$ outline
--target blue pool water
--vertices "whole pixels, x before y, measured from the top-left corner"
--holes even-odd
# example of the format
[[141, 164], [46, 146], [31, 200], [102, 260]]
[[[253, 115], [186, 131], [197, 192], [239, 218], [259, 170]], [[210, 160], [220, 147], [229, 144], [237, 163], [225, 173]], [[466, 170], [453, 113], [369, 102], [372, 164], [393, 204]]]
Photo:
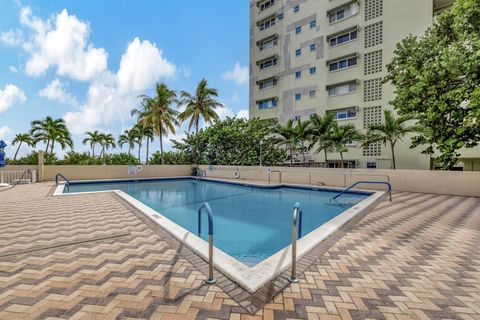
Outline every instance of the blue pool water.
[[[306, 235], [326, 222], [357, 203], [368, 197], [368, 193], [349, 192], [335, 201], [329, 200], [339, 192], [306, 188], [286, 187], [268, 188], [192, 179], [183, 177], [183, 179], [143, 180], [132, 182], [72, 183], [68, 192], [80, 192], [110, 190], [121, 190], [155, 210], [179, 225], [195, 234], [197, 233], [197, 211], [203, 202], [208, 202], [213, 210], [215, 234], [214, 242], [216, 247], [249, 266], [253, 266], [287, 246], [291, 243], [292, 213], [295, 202], [299, 202], [303, 211], [303, 235]], [[203, 239], [207, 240], [207, 217], [203, 215], [202, 225]]]

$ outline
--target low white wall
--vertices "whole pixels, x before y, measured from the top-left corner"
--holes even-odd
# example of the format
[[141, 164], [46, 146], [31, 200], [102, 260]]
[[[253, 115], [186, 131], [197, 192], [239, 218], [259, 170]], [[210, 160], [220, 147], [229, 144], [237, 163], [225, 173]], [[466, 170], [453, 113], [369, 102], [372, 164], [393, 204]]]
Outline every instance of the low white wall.
[[[372, 181], [387, 181], [389, 177], [393, 190], [398, 191], [403, 191], [467, 196], [480, 196], [480, 172], [435, 171], [423, 170], [402, 170], [380, 169], [343, 169], [309, 168], [272, 167], [271, 180], [272, 183], [278, 183], [280, 174], [275, 171], [280, 171], [282, 176], [282, 182], [289, 183], [334, 186], [346, 187], [357, 181], [365, 180]], [[212, 166], [209, 171], [209, 166], [201, 166], [207, 173], [207, 177], [233, 179], [233, 172], [237, 167], [241, 175], [241, 179], [263, 181], [268, 181], [267, 167], [218, 166]], [[385, 190], [386, 187], [382, 185], [365, 185], [358, 188]]]
[[44, 179], [48, 181], [56, 180], [55, 179], [56, 174], [61, 173], [70, 180], [85, 180], [108, 179], [139, 178], [162, 177], [185, 176], [191, 174], [191, 166], [187, 165], [183, 166], [169, 165], [149, 165], [141, 166], [142, 170], [134, 174], [128, 174], [128, 165], [55, 165], [51, 166], [47, 164], [44, 168]]

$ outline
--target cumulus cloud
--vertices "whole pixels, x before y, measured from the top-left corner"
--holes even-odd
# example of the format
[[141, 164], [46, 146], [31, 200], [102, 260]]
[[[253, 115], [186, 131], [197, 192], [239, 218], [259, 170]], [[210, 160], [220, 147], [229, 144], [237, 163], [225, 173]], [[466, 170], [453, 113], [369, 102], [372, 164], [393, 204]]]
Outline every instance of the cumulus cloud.
[[117, 74], [119, 91], [124, 92], [138, 92], [144, 90], [154, 82], [161, 78], [171, 78], [175, 76], [176, 70], [175, 66], [162, 56], [162, 51], [158, 49], [155, 45], [146, 40], [141, 42], [137, 36], [129, 45], [126, 51], [122, 56], [119, 69]]
[[18, 29], [14, 30], [10, 30], [5, 32], [1, 32], [0, 35], [0, 42], [2, 42], [8, 45], [12, 46], [16, 46], [21, 45], [24, 41], [24, 39], [22, 31]]
[[65, 84], [57, 78], [48, 84], [47, 83], [46, 87], [39, 91], [39, 96], [46, 98], [50, 100], [56, 101], [60, 103], [65, 104], [76, 107], [78, 103], [75, 97], [71, 93], [67, 92], [65, 88]]
[[18, 87], [15, 85], [11, 84], [7, 84], [4, 88], [5, 89], [0, 89], [0, 113], [4, 112], [5, 111], [10, 107], [15, 104], [17, 104], [22, 103], [26, 101], [26, 96], [24, 92]]
[[247, 66], [243, 67], [241, 66], [239, 62], [236, 62], [232, 70], [228, 71], [222, 75], [225, 80], [230, 80], [234, 81], [238, 85], [242, 85], [248, 83], [249, 75], [249, 70]]
[[57, 74], [61, 76], [68, 76], [74, 79], [84, 81], [91, 79], [100, 74], [107, 69], [107, 63], [108, 53], [102, 48], [95, 48], [89, 40], [90, 29], [88, 24], [79, 20], [76, 16], [68, 14], [66, 9], [51, 19], [43, 20], [32, 15], [30, 7], [26, 7], [21, 9], [20, 21], [22, 25], [30, 29], [33, 34], [30, 38], [23, 46], [30, 55], [27, 60], [25, 68], [27, 74], [35, 76], [41, 75], [51, 67], [56, 67]]
[[240, 110], [237, 114], [237, 118], [243, 118], [248, 119], [249, 117], [249, 110], [245, 109]]
[[1, 127], [0, 128], [0, 139], [2, 139], [6, 137], [9, 133], [11, 133], [12, 130], [7, 126], [3, 126]]

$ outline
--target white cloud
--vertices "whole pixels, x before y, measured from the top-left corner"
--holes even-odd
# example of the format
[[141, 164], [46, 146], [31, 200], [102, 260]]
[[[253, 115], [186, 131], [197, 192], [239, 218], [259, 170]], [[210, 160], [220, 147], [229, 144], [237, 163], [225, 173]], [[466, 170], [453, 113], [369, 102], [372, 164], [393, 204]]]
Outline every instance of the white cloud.
[[224, 106], [223, 108], [217, 108], [216, 111], [217, 114], [221, 120], [223, 120], [228, 117], [233, 117], [234, 115], [234, 114], [231, 109], [227, 108], [229, 107]]
[[30, 7], [21, 8], [21, 13], [20, 22], [34, 32], [28, 42], [24, 43], [24, 49], [31, 54], [26, 63], [26, 73], [29, 75], [37, 76], [42, 74], [52, 66], [55, 66], [57, 74], [63, 76], [68, 76], [74, 79], [83, 81], [91, 79], [98, 75], [107, 69], [107, 61], [108, 53], [102, 48], [95, 48], [89, 40], [90, 29], [88, 24], [79, 20], [73, 15], [69, 15], [66, 9], [53, 18], [44, 21], [37, 17], [33, 16]]
[[191, 75], [191, 68], [186, 66], [182, 66], [181, 69], [181, 73], [185, 78], [189, 78]]
[[13, 46], [17, 46], [22, 44], [24, 40], [23, 34], [21, 30], [17, 29], [15, 30], [11, 30], [4, 32], [0, 33], [0, 41], [8, 45]]
[[146, 40], [141, 42], [137, 36], [129, 45], [126, 51], [122, 56], [119, 69], [117, 74], [119, 91], [124, 92], [130, 91], [133, 92], [139, 92], [144, 90], [149, 87], [152, 83], [162, 78], [170, 78], [175, 76], [176, 72], [176, 67], [162, 56], [162, 51], [158, 49], [155, 45]]
[[4, 89], [0, 89], [0, 113], [4, 112], [5, 111], [10, 107], [15, 104], [22, 103], [26, 101], [26, 98], [25, 94], [20, 88], [15, 85], [11, 84], [7, 84]]
[[223, 78], [227, 80], [232, 80], [233, 82], [234, 80], [237, 85], [242, 85], [248, 83], [249, 75], [249, 70], [248, 66], [242, 67], [239, 62], [236, 62], [233, 68], [233, 70], [227, 71], [227, 72], [223, 74]]
[[245, 109], [243, 109], [239, 111], [236, 116], [238, 118], [242, 118], [249, 119], [249, 110]]
[[13, 66], [9, 66], [9, 71], [13, 73], [17, 73], [18, 71], [18, 69], [17, 68]]
[[48, 99], [72, 106], [77, 107], [78, 103], [75, 97], [71, 93], [67, 92], [65, 88], [65, 84], [63, 83], [57, 78], [48, 84], [46, 87], [39, 91], [39, 96], [44, 97]]
[[0, 139], [2, 139], [6, 137], [12, 130], [7, 126], [3, 126], [1, 127], [0, 128]]

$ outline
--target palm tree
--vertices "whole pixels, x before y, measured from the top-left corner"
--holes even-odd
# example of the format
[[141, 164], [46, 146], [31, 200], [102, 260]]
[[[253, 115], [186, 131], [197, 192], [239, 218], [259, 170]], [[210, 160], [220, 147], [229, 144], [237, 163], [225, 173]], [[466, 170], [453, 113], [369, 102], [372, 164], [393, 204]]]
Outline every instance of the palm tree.
[[361, 145], [366, 146], [372, 143], [381, 142], [386, 146], [387, 142], [390, 144], [390, 150], [391, 148], [393, 170], [396, 168], [395, 151], [395, 146], [397, 142], [402, 140], [404, 136], [410, 133], [419, 132], [419, 128], [414, 124], [407, 124], [416, 118], [412, 115], [404, 115], [396, 118], [390, 110], [384, 110], [384, 116], [385, 120], [384, 124], [378, 124], [370, 125], [367, 132], [367, 136], [365, 142]]
[[19, 151], [19, 150], [22, 144], [23, 143], [24, 143], [29, 146], [33, 146], [34, 144], [34, 142], [32, 136], [28, 133], [24, 133], [22, 134], [17, 134], [13, 140], [12, 142], [12, 146], [13, 146], [18, 143], [19, 143], [13, 159], [15, 161]]
[[146, 164], [148, 164], [149, 152], [149, 144], [152, 140], [153, 142], [154, 135], [153, 128], [144, 126], [139, 123], [137, 123], [134, 128], [137, 132], [138, 136], [138, 140], [137, 142], [139, 147], [138, 150], [138, 157], [140, 162], [141, 156], [141, 149], [143, 142], [144, 137], [146, 140]]
[[124, 130], [124, 133], [120, 135], [118, 140], [118, 144], [121, 148], [125, 144], [129, 145], [128, 146], [128, 154], [131, 155], [131, 151], [135, 146], [138, 140], [138, 134], [137, 132], [134, 128], [130, 130]]
[[212, 123], [220, 118], [214, 109], [223, 107], [223, 105], [214, 99], [219, 96], [217, 89], [208, 87], [207, 79], [202, 79], [198, 84], [194, 95], [191, 94], [185, 91], [180, 91], [180, 105], [185, 105], [186, 110], [179, 114], [179, 120], [183, 122], [190, 118], [188, 129], [189, 130], [193, 127], [195, 128], [195, 132], [198, 133], [200, 120], [202, 117], [206, 123]]
[[285, 146], [289, 152], [290, 156], [290, 163], [293, 164], [293, 160], [294, 150], [296, 145], [298, 141], [297, 136], [294, 125], [294, 120], [289, 119], [285, 125], [278, 123], [272, 128], [272, 132], [273, 136], [272, 139], [276, 144], [281, 146]]
[[99, 142], [102, 147], [102, 150], [100, 156], [105, 156], [106, 154], [106, 150], [110, 149], [109, 148], [109, 147], [116, 148], [115, 139], [112, 134], [107, 134], [101, 133], [100, 136], [100, 142]]
[[317, 153], [323, 150], [325, 158], [325, 164], [328, 164], [327, 153], [332, 149], [331, 142], [329, 139], [329, 135], [335, 123], [334, 117], [331, 113], [327, 113], [323, 116], [316, 114], [310, 117], [310, 135], [311, 141], [313, 145], [317, 144]]
[[296, 127], [295, 125], [294, 130], [296, 137], [296, 138], [301, 150], [303, 159], [303, 163], [305, 163], [305, 152], [310, 148], [309, 146], [305, 146], [305, 142], [309, 139], [311, 133], [310, 130], [310, 120], [302, 121], [299, 119], [297, 122]]
[[92, 156], [95, 157], [95, 145], [101, 141], [101, 133], [97, 130], [96, 130], [92, 132], [87, 132], [85, 133], [86, 137], [82, 142], [85, 146], [87, 143], [91, 145], [90, 146], [92, 150]]
[[39, 141], [46, 143], [45, 153], [46, 151], [47, 153], [50, 147], [50, 153], [53, 153], [55, 143], [59, 143], [63, 151], [67, 146], [73, 149], [73, 141], [71, 137], [70, 133], [63, 119], [54, 119], [48, 116], [43, 120], [35, 120], [31, 122], [32, 128], [30, 132], [33, 138], [35, 143]]
[[348, 151], [347, 145], [353, 141], [358, 141], [362, 139], [362, 135], [358, 132], [353, 124], [339, 125], [335, 122], [329, 135], [329, 139], [331, 142], [333, 148], [336, 152], [340, 153], [341, 161], [341, 168], [344, 168], [344, 164], [343, 153]]
[[170, 90], [166, 84], [162, 83], [156, 85], [156, 97], [151, 97], [144, 95], [140, 96], [142, 108], [141, 110], [135, 109], [131, 111], [132, 116], [137, 114], [138, 118], [138, 122], [143, 126], [152, 128], [155, 134], [159, 136], [160, 143], [161, 163], [164, 164], [163, 147], [163, 136], [167, 136], [170, 132], [174, 134], [175, 132], [175, 125], [179, 125], [176, 117], [178, 112], [170, 107], [171, 105], [177, 102], [176, 94], [174, 90]]

